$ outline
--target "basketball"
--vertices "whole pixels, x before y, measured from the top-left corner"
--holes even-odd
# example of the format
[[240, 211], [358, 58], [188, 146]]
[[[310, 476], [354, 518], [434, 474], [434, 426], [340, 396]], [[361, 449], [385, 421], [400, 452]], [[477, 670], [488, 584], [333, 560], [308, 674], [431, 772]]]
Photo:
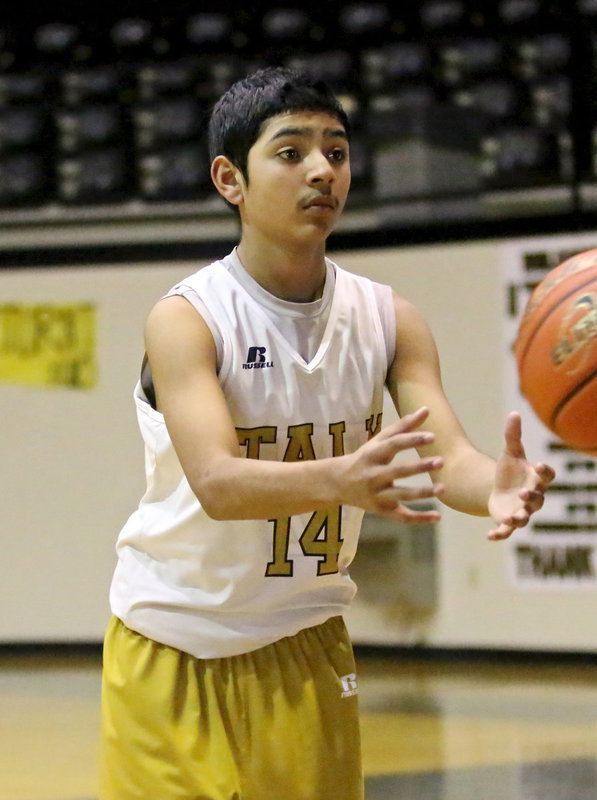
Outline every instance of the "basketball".
[[551, 271], [536, 287], [530, 297], [521, 320], [514, 349], [518, 370], [520, 389], [541, 421], [570, 448], [597, 456], [597, 248], [573, 255]]

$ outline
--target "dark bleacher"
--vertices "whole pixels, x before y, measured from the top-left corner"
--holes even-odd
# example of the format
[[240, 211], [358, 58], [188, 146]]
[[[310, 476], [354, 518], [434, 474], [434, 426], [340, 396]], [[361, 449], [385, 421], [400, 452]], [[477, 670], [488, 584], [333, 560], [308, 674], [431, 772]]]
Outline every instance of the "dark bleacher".
[[214, 213], [214, 194], [209, 182], [205, 127], [211, 104], [235, 79], [265, 64], [286, 64], [308, 70], [332, 83], [342, 98], [353, 122], [353, 192], [348, 211], [366, 227], [389, 228], [510, 222], [554, 217], [576, 223], [597, 209], [594, 82], [597, 29], [597, 0], [496, 0], [492, 5], [463, 0], [421, 0], [417, 2], [250, 3], [107, 2], [98, 10], [67, 1], [46, 8], [27, 0], [0, 10], [0, 224], [87, 216], [124, 219], [128, 214], [175, 215]]

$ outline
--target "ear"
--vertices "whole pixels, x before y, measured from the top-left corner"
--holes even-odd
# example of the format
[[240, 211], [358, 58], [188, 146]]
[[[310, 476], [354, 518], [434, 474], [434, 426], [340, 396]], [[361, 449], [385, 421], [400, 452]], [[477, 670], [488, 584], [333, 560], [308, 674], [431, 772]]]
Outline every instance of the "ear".
[[233, 205], [240, 205], [243, 198], [244, 180], [240, 171], [226, 156], [220, 155], [213, 160], [211, 167], [211, 178], [216, 188], [223, 198]]

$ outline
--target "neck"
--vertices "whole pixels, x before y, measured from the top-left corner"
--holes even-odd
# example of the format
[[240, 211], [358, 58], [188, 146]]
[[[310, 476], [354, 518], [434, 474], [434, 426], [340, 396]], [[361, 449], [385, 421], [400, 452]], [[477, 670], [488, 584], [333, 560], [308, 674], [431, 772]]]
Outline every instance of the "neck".
[[322, 296], [326, 276], [325, 249], [323, 245], [319, 244], [311, 249], [303, 247], [294, 252], [286, 246], [282, 247], [263, 244], [256, 245], [242, 238], [237, 250], [238, 255], [244, 267], [251, 277], [267, 291], [280, 299], [295, 302], [311, 302], [318, 299]]

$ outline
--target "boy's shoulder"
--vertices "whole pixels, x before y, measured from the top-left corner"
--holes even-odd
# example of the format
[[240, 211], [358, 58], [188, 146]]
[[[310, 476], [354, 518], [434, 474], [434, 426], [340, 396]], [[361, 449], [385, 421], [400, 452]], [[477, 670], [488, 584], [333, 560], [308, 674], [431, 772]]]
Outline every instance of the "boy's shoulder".
[[229, 256], [211, 262], [199, 268], [182, 279], [177, 282], [169, 291], [167, 295], [176, 294], [182, 294], [185, 290], [192, 289], [197, 289], [205, 286], [212, 282], [222, 281], [224, 275], [230, 272]]
[[327, 263], [334, 269], [337, 280], [339, 276], [344, 283], [363, 286], [382, 287], [392, 292], [390, 285], [379, 283], [379, 282], [361, 274], [350, 270], [341, 266], [336, 262], [327, 257], [326, 258]]

